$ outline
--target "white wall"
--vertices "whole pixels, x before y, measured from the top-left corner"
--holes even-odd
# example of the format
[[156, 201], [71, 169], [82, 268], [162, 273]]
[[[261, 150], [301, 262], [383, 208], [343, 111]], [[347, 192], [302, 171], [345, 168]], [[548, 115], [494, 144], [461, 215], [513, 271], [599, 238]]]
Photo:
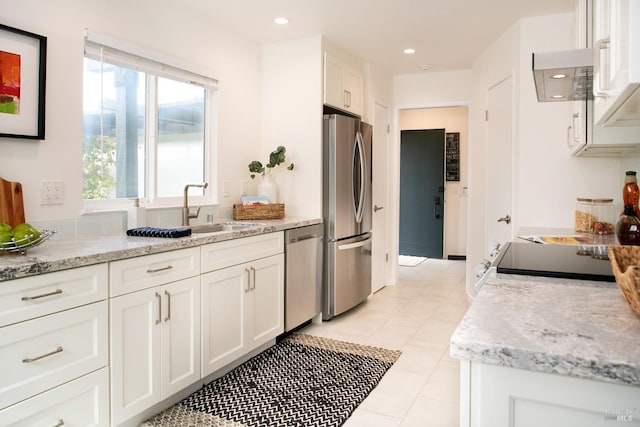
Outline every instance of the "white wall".
[[262, 162], [268, 161], [268, 154], [279, 145], [287, 147], [287, 161], [293, 162], [295, 166], [294, 171], [288, 172], [281, 166], [274, 173], [279, 189], [279, 202], [285, 203], [286, 215], [322, 217], [322, 43], [321, 36], [311, 38], [264, 45], [262, 51], [262, 114], [260, 126], [261, 135], [260, 148]]
[[[222, 205], [229, 206], [240, 199], [240, 181], [249, 179], [247, 164], [258, 152], [260, 101], [260, 47], [254, 42], [244, 39], [211, 24], [207, 17], [190, 11], [188, 3], [179, 3], [166, 0], [115, 0], [105, 1], [63, 0], [23, 0], [1, 7], [1, 23], [48, 37], [46, 125], [46, 140], [40, 141], [0, 138], [0, 177], [23, 183], [27, 221], [42, 221], [78, 217], [82, 210], [82, 84], [84, 28], [116, 37], [170, 56], [181, 58], [211, 71], [212, 75], [220, 80], [219, 105], [218, 159], [219, 195], [223, 181], [230, 181], [230, 197], [219, 200]], [[64, 204], [57, 206], [40, 206], [39, 198], [41, 180], [63, 180], [65, 185]]]
[[487, 254], [486, 241], [486, 218], [484, 214], [486, 146], [486, 128], [483, 115], [486, 107], [487, 90], [508, 75], [512, 75], [514, 84], [514, 168], [513, 229], [515, 234], [522, 227], [573, 227], [575, 199], [582, 196], [619, 197], [622, 181], [620, 159], [596, 158], [573, 158], [566, 144], [567, 128], [572, 111], [570, 103], [539, 103], [536, 98], [531, 69], [531, 53], [571, 49], [574, 45], [573, 13], [523, 19], [502, 35], [477, 58], [473, 66], [473, 93], [470, 153], [469, 210], [468, 233], [467, 262], [467, 287], [474, 283], [473, 267]]

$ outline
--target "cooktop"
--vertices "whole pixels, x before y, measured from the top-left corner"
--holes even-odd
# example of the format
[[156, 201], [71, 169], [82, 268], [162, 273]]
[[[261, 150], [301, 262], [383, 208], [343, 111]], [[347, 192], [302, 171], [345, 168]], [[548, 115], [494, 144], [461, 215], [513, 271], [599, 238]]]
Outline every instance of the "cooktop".
[[494, 262], [496, 266], [497, 273], [501, 273], [573, 279], [615, 282], [610, 260], [605, 256], [601, 259], [597, 258], [598, 249], [606, 255], [606, 247], [597, 247], [530, 243], [508, 242]]

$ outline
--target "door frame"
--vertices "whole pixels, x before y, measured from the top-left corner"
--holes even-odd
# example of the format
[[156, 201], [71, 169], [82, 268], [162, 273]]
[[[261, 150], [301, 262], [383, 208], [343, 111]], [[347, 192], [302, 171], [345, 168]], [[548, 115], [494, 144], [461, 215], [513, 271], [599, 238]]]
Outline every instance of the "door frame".
[[[452, 102], [443, 102], [408, 105], [397, 105], [394, 107], [393, 120], [393, 140], [391, 141], [392, 151], [390, 158], [391, 166], [389, 171], [390, 185], [390, 234], [390, 250], [389, 255], [391, 260], [397, 260], [399, 255], [399, 220], [400, 198], [399, 194], [400, 188], [400, 143], [401, 131], [399, 128], [399, 121], [400, 111], [411, 109], [423, 109], [449, 107], [467, 107], [469, 112], [467, 119], [469, 131], [472, 129], [471, 101], [454, 101]], [[390, 284], [396, 285], [398, 281], [398, 263], [393, 261], [390, 265]], [[445, 253], [447, 248], [443, 246]]]

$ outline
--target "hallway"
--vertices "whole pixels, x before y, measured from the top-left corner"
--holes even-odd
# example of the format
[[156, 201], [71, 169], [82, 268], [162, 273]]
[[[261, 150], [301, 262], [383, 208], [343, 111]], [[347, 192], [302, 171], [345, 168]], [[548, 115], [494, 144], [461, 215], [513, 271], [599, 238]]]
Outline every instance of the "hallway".
[[449, 356], [449, 339], [468, 307], [465, 289], [465, 262], [434, 259], [429, 259], [415, 267], [399, 267], [399, 282], [397, 286], [387, 286], [372, 296], [364, 303], [347, 313], [328, 322], [310, 325], [299, 332], [352, 342], [393, 349], [401, 349], [403, 354], [378, 385], [356, 410], [344, 426], [349, 427], [385, 427], [389, 426], [458, 427], [459, 377], [459, 361]]

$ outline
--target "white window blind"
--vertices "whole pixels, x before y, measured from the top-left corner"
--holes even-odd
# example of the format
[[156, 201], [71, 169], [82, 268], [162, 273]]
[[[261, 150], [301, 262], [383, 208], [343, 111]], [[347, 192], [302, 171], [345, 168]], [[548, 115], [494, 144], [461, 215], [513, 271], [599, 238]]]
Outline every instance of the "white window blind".
[[92, 32], [87, 30], [85, 34], [85, 41], [84, 46], [85, 56], [99, 61], [135, 70], [208, 88], [217, 88], [218, 80], [209, 76], [194, 65], [182, 60], [164, 55], [158, 52], [154, 52], [136, 45], [107, 36]]

